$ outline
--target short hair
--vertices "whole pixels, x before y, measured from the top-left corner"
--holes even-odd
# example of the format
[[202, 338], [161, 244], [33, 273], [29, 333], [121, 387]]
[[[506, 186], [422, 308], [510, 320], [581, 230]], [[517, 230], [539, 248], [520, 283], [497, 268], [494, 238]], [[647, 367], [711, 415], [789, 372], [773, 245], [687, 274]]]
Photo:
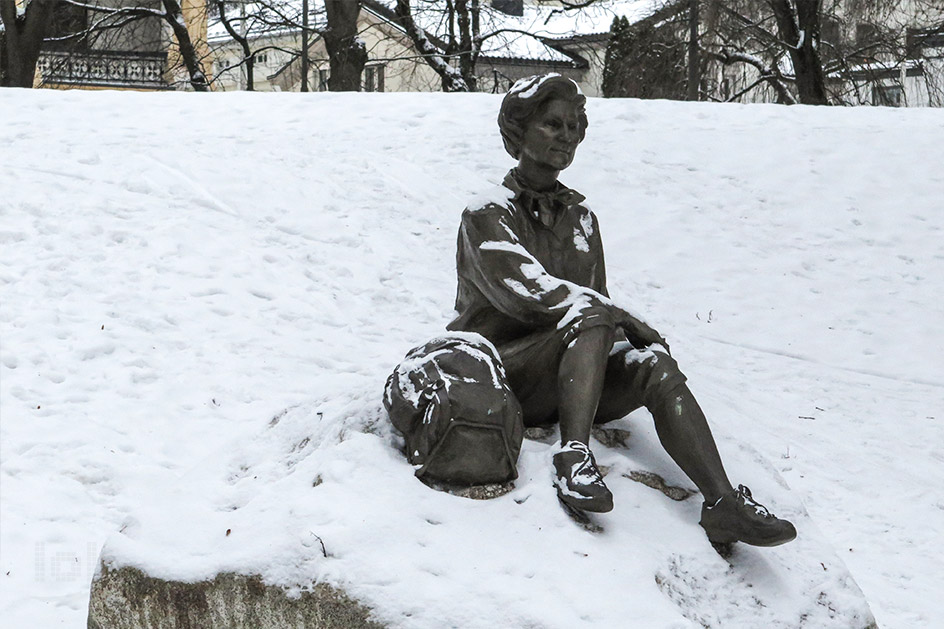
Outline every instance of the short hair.
[[519, 158], [521, 145], [525, 130], [528, 124], [548, 102], [559, 99], [572, 103], [577, 110], [580, 142], [585, 138], [588, 122], [585, 110], [586, 98], [573, 80], [556, 73], [532, 76], [518, 80], [505, 96], [502, 102], [498, 118], [498, 122], [505, 149], [515, 160]]

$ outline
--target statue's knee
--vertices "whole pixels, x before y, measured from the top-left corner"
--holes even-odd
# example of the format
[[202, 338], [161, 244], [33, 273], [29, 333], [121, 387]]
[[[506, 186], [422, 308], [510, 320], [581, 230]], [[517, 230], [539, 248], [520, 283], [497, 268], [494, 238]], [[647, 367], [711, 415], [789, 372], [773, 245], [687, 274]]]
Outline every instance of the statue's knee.
[[686, 381], [686, 377], [680, 370], [676, 361], [667, 353], [658, 349], [646, 348], [638, 349], [627, 343], [616, 343], [611, 352], [611, 356], [620, 358], [620, 366], [625, 372], [630, 381], [630, 386], [640, 392], [647, 406], [669, 395], [673, 390]]
[[567, 349], [577, 344], [578, 339], [601, 344], [607, 349], [612, 346], [616, 335], [616, 325], [611, 317], [595, 313], [579, 314], [567, 323], [564, 329], [564, 344]]
[[661, 350], [650, 347], [639, 349], [626, 340], [614, 344], [611, 353], [614, 357], [619, 357], [622, 363], [628, 367], [632, 367], [634, 372], [640, 369], [651, 370], [662, 370], [669, 371], [678, 369], [677, 363], [669, 354]]
[[653, 371], [660, 372], [660, 379], [667, 379], [677, 374], [681, 374], [677, 362], [668, 353], [658, 350], [653, 350], [652, 353], [654, 357], [651, 362]]
[[655, 356], [651, 361], [651, 365], [645, 388], [646, 392], [645, 398], [648, 406], [660, 403], [671, 396], [679, 386], [685, 383], [686, 377], [680, 370], [676, 361], [669, 354], [659, 351], [653, 351]]

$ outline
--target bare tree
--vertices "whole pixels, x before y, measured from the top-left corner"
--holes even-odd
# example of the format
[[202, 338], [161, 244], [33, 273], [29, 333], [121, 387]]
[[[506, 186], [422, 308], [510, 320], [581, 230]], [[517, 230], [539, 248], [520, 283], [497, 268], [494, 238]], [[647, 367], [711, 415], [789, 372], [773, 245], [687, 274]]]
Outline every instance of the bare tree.
[[[16, 0], [0, 0], [0, 16], [3, 26], [3, 53], [0, 60], [3, 70], [3, 85], [32, 86], [40, 56], [46, 53], [55, 53], [57, 66], [66, 65], [71, 58], [78, 56], [92, 60], [96, 55], [107, 57], [107, 41], [120, 39], [130, 43], [142, 32], [139, 26], [150, 21], [162, 22], [171, 33], [181, 64], [186, 70], [189, 84], [197, 91], [207, 91], [208, 81], [202, 65], [203, 61], [187, 27], [179, 0], [138, 0], [133, 4], [126, 3], [108, 4], [95, 0], [34, 0], [25, 4], [18, 11]], [[161, 47], [160, 37], [142, 40], [141, 45], [150, 49]], [[69, 23], [70, 28], [60, 29], [62, 23]], [[47, 58], [44, 67], [49, 70], [50, 65]]]
[[[554, 43], [551, 34], [544, 28], [548, 21], [561, 14], [577, 18], [607, 5], [601, 0], [564, 0], [560, 3], [525, 5], [519, 0], [448, 0], [430, 2], [426, 0], [396, 0], [395, 18], [411, 39], [415, 50], [440, 77], [444, 91], [477, 91], [479, 79], [479, 65], [482, 59], [497, 51], [503, 56], [514, 56], [517, 42], [527, 41], [531, 49], [535, 43], [558, 56], [562, 55], [574, 63], [587, 63], [578, 54]], [[607, 10], [607, 15], [612, 17], [613, 13]]]
[[368, 55], [364, 43], [358, 36], [358, 18], [360, 11], [360, 2], [352, 0], [325, 0], [327, 26], [322, 35], [329, 56], [330, 70], [328, 85], [331, 91], [361, 91], [361, 77]]
[[[944, 4], [937, 0], [911, 0], [905, 5], [893, 0], [851, 0], [842, 15], [834, 15], [827, 6], [824, 10], [824, 29], [831, 33], [823, 36], [823, 54], [830, 97], [840, 104], [923, 104], [933, 106], [944, 106]], [[910, 85], [913, 103], [906, 103], [906, 86]]]
[[[885, 14], [893, 10], [898, 3], [886, 0], [666, 0], [652, 16], [628, 27], [634, 50], [629, 69], [608, 69], [608, 76], [633, 75], [638, 86], [634, 89], [642, 96], [648, 91], [664, 97], [674, 89], [646, 87], [648, 80], [663, 84], [671, 77], [677, 82], [680, 54], [667, 55], [681, 44], [688, 43], [688, 97], [692, 98], [696, 80], [700, 97], [712, 100], [737, 100], [756, 90], [768, 90], [778, 102], [821, 105], [844, 102], [839, 93], [852, 75], [863, 72], [862, 54], [870, 51], [878, 55], [877, 33], [886, 34], [884, 42], [905, 41], [903, 36], [891, 36], [886, 28], [888, 16], [879, 14], [876, 8], [885, 5]], [[867, 44], [857, 37], [860, 45], [852, 46], [839, 34], [854, 22], [861, 26], [862, 13], [873, 15], [875, 25]], [[735, 68], [737, 72], [718, 72], [719, 68]]]
[[[304, 44], [285, 42], [285, 33], [292, 31], [298, 33], [305, 25], [306, 20], [299, 2], [292, 0], [260, 0], [248, 3], [244, 0], [213, 0], [211, 18], [216, 19], [240, 50], [236, 63], [226, 65], [214, 80], [220, 80], [225, 73], [245, 68], [245, 84], [240, 80], [240, 85], [248, 91], [254, 91], [256, 83], [256, 67], [258, 60], [269, 52], [278, 51], [285, 54], [291, 62], [303, 57]], [[324, 15], [323, 6], [309, 12], [308, 18], [314, 21], [314, 26], [308, 28], [308, 32], [320, 33]], [[218, 48], [215, 54], [219, 55], [222, 48]]]
[[826, 91], [825, 74], [819, 53], [820, 23], [822, 0], [767, 0], [775, 17], [778, 28], [779, 39], [791, 58], [799, 100], [802, 104], [824, 105], [829, 104]]
[[[397, 0], [395, 12], [398, 21], [412, 41], [414, 46], [424, 60], [441, 78], [443, 91], [450, 92], [465, 92], [474, 90], [474, 82], [471, 86], [462, 73], [452, 66], [444, 55], [444, 51], [432, 43], [427, 32], [416, 24], [412, 10], [410, 0]], [[450, 19], [450, 29], [453, 23]]]
[[819, 52], [821, 0], [765, 0], [761, 2], [746, 0], [706, 0], [701, 48], [706, 58], [725, 66], [743, 66], [751, 69], [754, 78], [731, 93], [726, 85], [712, 85], [709, 76], [705, 78], [701, 87], [707, 98], [714, 100], [736, 100], [755, 89], [766, 86], [772, 90], [778, 102], [786, 104], [800, 103], [821, 105], [828, 104], [825, 85], [825, 73]]
[[43, 42], [57, 4], [57, 0], [34, 0], [26, 4], [21, 11], [14, 0], [0, 0], [0, 63], [0, 86], [33, 87], [36, 68]]
[[169, 24], [175, 35], [180, 52], [190, 78], [191, 84], [195, 91], [209, 91], [209, 83], [201, 62], [189, 33], [187, 26], [182, 17], [181, 7], [178, 0], [162, 0], [164, 11], [163, 17]]
[[[402, 0], [383, 2], [376, 0], [331, 0], [327, 2], [311, 0], [314, 6], [323, 7], [326, 13], [310, 30], [318, 34], [325, 44], [330, 70], [321, 76], [331, 90], [354, 89], [355, 82], [352, 78], [344, 79], [345, 66], [352, 57], [359, 62], [352, 65], [352, 71], [360, 73], [371, 51], [361, 49], [357, 28], [374, 28], [369, 21], [357, 22], [357, 4], [399, 29], [392, 29], [378, 40], [373, 33], [368, 39], [375, 40], [373, 50], [382, 50], [381, 57], [371, 57], [373, 61], [386, 62], [416, 61], [433, 69], [443, 91], [476, 91], [481, 77], [488, 73], [479, 62], [491, 52], [510, 48], [512, 40], [528, 38], [546, 47], [561, 66], [571, 62], [559, 60], [562, 50], [539, 33], [545, 19], [561, 12], [576, 15], [602, 2], [597, 0], [524, 8], [520, 0], [503, 3], [483, 0]], [[240, 44], [242, 60], [236, 60], [241, 65], [251, 56], [253, 40], [259, 44], [265, 36], [265, 26], [274, 24], [273, 19], [253, 21], [255, 33], [247, 33], [245, 26], [238, 34], [246, 37], [247, 45]], [[260, 7], [286, 4], [286, 0], [260, 0], [252, 4], [252, 17], [259, 15]], [[296, 84], [295, 70], [275, 73], [282, 87]], [[503, 18], [508, 14], [514, 15], [517, 7], [519, 15], [526, 10], [529, 18], [517, 24]], [[513, 79], [491, 68], [496, 86]], [[284, 29], [298, 29], [297, 17], [281, 21]], [[406, 38], [409, 51], [393, 52]], [[575, 53], [569, 57], [575, 59], [580, 56]]]
[[[228, 0], [214, 0], [214, 15], [240, 49], [241, 57], [228, 71], [243, 65], [247, 72], [247, 89], [253, 89], [255, 58], [268, 51], [277, 50], [286, 58], [282, 70], [294, 66], [300, 60], [302, 66], [323, 60], [312, 58], [311, 48], [320, 39], [325, 44], [330, 71], [327, 86], [331, 91], [360, 91], [361, 78], [368, 55], [365, 46], [359, 37], [361, 0], [312, 0], [308, 15], [303, 15], [302, 3], [295, 0], [259, 0], [250, 4]], [[312, 38], [298, 37], [304, 30], [304, 34], [314, 34]], [[238, 16], [233, 11], [235, 3], [239, 5]], [[301, 72], [307, 76], [305, 67]]]
[[[245, 68], [245, 90], [255, 91], [257, 62], [269, 52], [278, 51], [287, 57], [289, 66], [299, 59], [310, 61], [310, 54], [302, 36], [300, 44], [298, 36], [304, 30], [319, 36], [324, 27], [324, 3], [311, 3], [316, 6], [309, 11], [307, 16], [303, 15], [304, 5], [296, 0], [259, 0], [252, 2], [241, 0], [213, 0], [211, 18], [216, 18], [239, 48], [239, 57], [235, 63], [227, 65], [215, 80], [221, 79], [223, 73]], [[223, 49], [218, 47], [217, 54]]]
[[233, 18], [232, 14], [227, 14], [227, 7], [229, 3], [225, 0], [214, 0], [214, 10], [224, 28], [241, 49], [243, 56], [241, 63], [246, 69], [247, 82], [246, 91], [254, 91], [255, 79], [254, 75], [255, 59], [248, 34], [248, 29], [245, 28], [247, 19], [244, 6], [242, 3], [240, 16]]

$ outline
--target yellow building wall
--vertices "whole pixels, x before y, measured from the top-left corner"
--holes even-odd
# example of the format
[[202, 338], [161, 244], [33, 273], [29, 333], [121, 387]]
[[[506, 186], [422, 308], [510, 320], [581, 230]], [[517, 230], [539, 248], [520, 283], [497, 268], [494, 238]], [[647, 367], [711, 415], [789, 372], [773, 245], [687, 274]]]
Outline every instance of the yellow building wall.
[[[208, 11], [206, 0], [180, 0], [181, 11], [193, 44], [206, 76], [212, 88], [212, 63], [211, 52], [207, 41]], [[183, 69], [183, 63], [176, 40], [168, 26], [168, 34], [163, 43], [167, 52], [167, 63], [165, 79], [169, 84], [189, 82], [189, 77]], [[96, 86], [76, 84], [45, 83], [38, 67], [34, 79], [34, 88], [61, 89], [104, 90], [108, 89], [126, 91], [155, 91], [147, 88], [110, 86]], [[25, 0], [17, 0], [18, 5]]]
[[[207, 41], [208, 9], [206, 0], [180, 0], [181, 12], [198, 59], [202, 67], [203, 72], [212, 88], [212, 60], [210, 48]], [[168, 44], [167, 70], [166, 79], [168, 83], [184, 84], [189, 82], [189, 77], [186, 72], [177, 41], [168, 27], [170, 40]]]

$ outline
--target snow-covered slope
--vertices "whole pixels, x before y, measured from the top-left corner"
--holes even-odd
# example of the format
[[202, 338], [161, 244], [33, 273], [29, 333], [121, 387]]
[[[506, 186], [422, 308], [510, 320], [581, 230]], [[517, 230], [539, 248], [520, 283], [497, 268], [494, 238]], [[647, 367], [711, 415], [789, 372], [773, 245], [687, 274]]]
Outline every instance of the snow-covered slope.
[[[517, 492], [484, 504], [417, 489], [379, 422], [376, 436], [351, 429], [375, 421], [384, 376], [409, 348], [442, 329], [453, 307], [455, 231], [464, 200], [510, 168], [494, 124], [499, 98], [485, 95], [93, 94], [0, 90], [0, 493], [0, 613], [9, 626], [81, 626], [96, 557], [106, 537], [119, 529], [126, 540], [207, 535], [225, 524], [233, 534], [206, 540], [204, 561], [179, 559], [173, 568], [190, 576], [230, 553], [251, 563], [267, 542], [243, 535], [275, 508], [247, 472], [312, 498], [267, 521], [305, 523], [304, 530], [271, 530], [273, 549], [306, 548], [317, 576], [343, 583], [369, 554], [391, 548], [390, 567], [377, 563], [375, 591], [353, 592], [380, 605], [385, 573], [427, 574], [415, 585], [428, 593], [465, 575], [436, 576], [443, 564], [411, 565], [402, 530], [344, 522], [337, 505], [394, 514], [387, 523], [428, 528], [431, 549], [452, 548], [451, 535], [474, 526], [495, 528], [490, 540], [532, 539], [498, 562], [482, 554], [485, 589], [496, 596], [482, 613], [514, 609], [526, 620], [553, 626], [570, 618], [604, 621], [633, 601], [656, 625], [680, 611], [664, 593], [692, 586], [683, 575], [702, 574], [741, 583], [699, 537], [696, 498], [680, 503], [620, 476], [614, 484], [617, 506], [599, 536], [575, 527], [553, 505], [544, 443], [527, 443]], [[643, 312], [666, 336], [716, 429], [728, 466], [764, 501], [809, 523], [807, 541], [767, 551], [744, 549], [742, 565], [763, 588], [777, 585], [756, 572], [805, 552], [823, 554], [826, 581], [848, 566], [882, 627], [935, 627], [944, 623], [938, 596], [944, 528], [944, 431], [941, 427], [944, 390], [944, 213], [944, 112], [934, 110], [824, 109], [591, 100], [589, 133], [564, 181], [587, 195], [602, 224], [612, 296]], [[659, 448], [643, 410], [622, 423], [633, 432], [629, 451], [603, 450], [607, 465], [660, 472], [677, 485], [685, 483]], [[652, 567], [666, 556], [639, 547], [638, 528], [662, 530], [661, 548], [677, 543], [674, 559], [650, 572], [598, 572], [626, 552], [646, 554], [637, 566]], [[573, 598], [570, 583], [601, 578], [628, 598]], [[211, 510], [201, 527], [152, 532], [165, 513], [197, 513]], [[575, 565], [570, 546], [586, 548], [585, 564], [538, 593], [552, 571]], [[708, 621], [730, 612], [709, 598], [695, 607]], [[531, 607], [514, 607], [509, 590], [532, 597]], [[310, 534], [321, 536], [331, 556], [325, 560]], [[547, 533], [525, 530], [546, 521]]]

